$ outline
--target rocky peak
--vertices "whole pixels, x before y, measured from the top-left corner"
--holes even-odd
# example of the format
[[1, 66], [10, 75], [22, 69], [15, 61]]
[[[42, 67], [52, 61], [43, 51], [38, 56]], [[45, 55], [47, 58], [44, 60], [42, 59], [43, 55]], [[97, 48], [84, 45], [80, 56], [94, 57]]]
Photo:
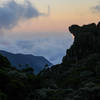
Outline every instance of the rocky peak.
[[86, 57], [94, 53], [99, 53], [100, 51], [100, 21], [97, 25], [94, 23], [86, 25], [81, 26], [77, 25], [73, 25], [69, 27], [69, 32], [70, 30], [71, 34], [73, 34], [75, 38], [74, 37], [74, 42], [70, 49], [67, 50], [67, 53], [63, 60], [63, 63], [67, 63], [71, 61], [71, 63], [74, 62], [78, 61], [84, 58], [85, 57]]
[[75, 36], [76, 36], [83, 33], [84, 31], [84, 33], [87, 32], [95, 33], [97, 29], [97, 26], [100, 27], [100, 22], [96, 27], [96, 24], [95, 23], [91, 23], [93, 24], [83, 25], [84, 26], [73, 25], [69, 27], [69, 31]]

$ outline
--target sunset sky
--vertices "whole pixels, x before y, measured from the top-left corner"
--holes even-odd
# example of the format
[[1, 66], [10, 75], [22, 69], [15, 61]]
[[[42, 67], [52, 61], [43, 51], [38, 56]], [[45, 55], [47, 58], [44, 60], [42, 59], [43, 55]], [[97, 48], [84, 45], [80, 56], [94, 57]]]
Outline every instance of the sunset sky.
[[[0, 0], [0, 49], [16, 53], [31, 53], [34, 55], [40, 55], [45, 57], [49, 60], [54, 63], [60, 63], [62, 58], [65, 54], [66, 53], [66, 49], [69, 48], [73, 41], [73, 39], [71, 35], [70, 35], [68, 31], [68, 27], [73, 24], [77, 24], [81, 25], [90, 23], [94, 22], [97, 23], [100, 19], [100, 0]], [[49, 51], [50, 55], [48, 53]]]
[[[99, 15], [92, 13], [92, 7], [94, 7], [94, 6], [99, 4], [99, 0], [30, 0], [34, 7], [35, 6], [38, 10], [39, 11], [45, 13], [47, 13], [48, 9], [48, 5], [50, 8], [50, 15], [48, 16], [43, 16], [35, 19], [33, 18], [24, 22], [24, 26], [23, 23], [20, 23], [20, 26], [22, 27], [16, 27], [14, 31], [20, 31], [41, 32], [41, 31], [44, 32], [65, 32], [65, 31], [69, 25], [73, 24], [74, 23], [79, 24], [83, 24], [83, 23], [85, 24], [93, 22], [95, 22], [99, 21]], [[20, 2], [22, 0], [15, 0]]]

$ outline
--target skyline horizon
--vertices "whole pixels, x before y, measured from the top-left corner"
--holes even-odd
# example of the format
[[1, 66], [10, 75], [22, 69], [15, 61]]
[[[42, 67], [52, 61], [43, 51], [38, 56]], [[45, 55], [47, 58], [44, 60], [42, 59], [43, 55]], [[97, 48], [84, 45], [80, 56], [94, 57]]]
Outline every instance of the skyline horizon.
[[[68, 27], [73, 24], [84, 25], [82, 24], [87, 24], [95, 22], [96, 24], [99, 20], [100, 12], [100, 0], [90, 1], [91, 0], [86, 0], [82, 1], [78, 0], [72, 1], [74, 0], [61, 0], [63, 1], [57, 0], [49, 0], [51, 1], [45, 0], [1, 0], [0, 3], [0, 47], [1, 49], [13, 52], [18, 52], [23, 53], [21, 52], [27, 53], [27, 52], [38, 55], [41, 55], [52, 61], [55, 60], [54, 63], [60, 63], [62, 58], [65, 54], [66, 53], [66, 49], [68, 49], [73, 42], [73, 37], [70, 33], [69, 35]], [[48, 51], [49, 52], [53, 52], [48, 55]]]

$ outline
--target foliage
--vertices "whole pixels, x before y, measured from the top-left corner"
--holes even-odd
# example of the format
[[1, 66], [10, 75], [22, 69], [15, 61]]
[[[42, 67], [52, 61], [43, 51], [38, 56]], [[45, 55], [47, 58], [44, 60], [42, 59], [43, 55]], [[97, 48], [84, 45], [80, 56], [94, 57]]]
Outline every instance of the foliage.
[[0, 54], [0, 68], [3, 67], [10, 67], [11, 65], [7, 58], [3, 56]]
[[[1, 55], [0, 56], [0, 100], [100, 100], [100, 50], [99, 46], [100, 46], [99, 42], [100, 38], [100, 32], [95, 24], [91, 24], [86, 26], [86, 25], [81, 27], [76, 25], [73, 25], [70, 29], [71, 32], [76, 32], [72, 35], [75, 35], [75, 40], [73, 44], [69, 50], [67, 50], [67, 55], [63, 58], [63, 62], [61, 64], [55, 65], [48, 69], [48, 65], [43, 66], [45, 67], [43, 71], [41, 71], [38, 75], [34, 75], [34, 70], [27, 65], [25, 65], [29, 67], [27, 68], [22, 70], [18, 70], [15, 68], [13, 68], [7, 59]], [[98, 36], [94, 35], [98, 33]]]

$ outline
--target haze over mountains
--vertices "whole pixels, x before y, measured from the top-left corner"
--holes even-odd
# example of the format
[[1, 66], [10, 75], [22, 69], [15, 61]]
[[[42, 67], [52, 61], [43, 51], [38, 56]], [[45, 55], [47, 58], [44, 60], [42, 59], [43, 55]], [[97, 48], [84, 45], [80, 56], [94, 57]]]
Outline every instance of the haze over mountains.
[[[44, 32], [43, 34], [39, 33], [36, 34], [40, 34], [40, 36], [38, 35], [35, 36], [31, 35], [31, 36], [29, 35], [33, 33], [25, 33], [28, 35], [24, 35], [24, 38], [23, 35], [15, 36], [17, 35], [13, 34], [13, 37], [12, 37], [9, 32], [9, 35], [6, 35], [5, 39], [3, 41], [1, 37], [0, 40], [0, 50], [2, 50], [14, 53], [32, 54], [38, 56], [42, 56], [49, 60], [51, 63], [56, 64], [61, 63], [63, 56], [67, 53], [65, 53], [68, 48], [72, 45], [73, 41], [72, 35], [69, 33], [65, 33], [67, 32], [63, 33], [59, 32], [59, 35], [55, 35], [54, 33], [51, 33], [51, 35], [46, 35], [48, 34], [50, 34], [46, 32], [44, 37], [44, 34], [43, 36]], [[35, 34], [34, 32], [33, 34]], [[11, 38], [13, 39], [10, 39]]]
[[0, 0], [0, 100], [100, 100], [100, 16], [100, 0]]
[[8, 52], [0, 50], [0, 52], [3, 56], [7, 57], [10, 62], [11, 62], [12, 66], [16, 67], [18, 69], [23, 69], [28, 67], [32, 67], [33, 68], [35, 73], [38, 73], [45, 67], [46, 63], [49, 67], [50, 66], [53, 64], [51, 63], [45, 58], [41, 56], [36, 56], [29, 54], [15, 54]]
[[[63, 58], [61, 64], [54, 65], [49, 68], [46, 67], [46, 68], [42, 70], [39, 74], [35, 75], [33, 72], [33, 70], [28, 68], [28, 70], [18, 70], [14, 68], [13, 68], [5, 56], [0, 55], [0, 100], [100, 100], [100, 23], [97, 24], [93, 23], [91, 24], [81, 26], [77, 25], [73, 25], [69, 27], [69, 31], [74, 35], [74, 41], [72, 46], [67, 50], [66, 54]], [[30, 63], [33, 56], [32, 55], [28, 55], [26, 56], [21, 54], [17, 54], [16, 57], [13, 53], [13, 58], [20, 62], [21, 61], [25, 63], [25, 65], [28, 59]], [[7, 53], [9, 58], [11, 54]], [[34, 60], [35, 62], [38, 60]]]

